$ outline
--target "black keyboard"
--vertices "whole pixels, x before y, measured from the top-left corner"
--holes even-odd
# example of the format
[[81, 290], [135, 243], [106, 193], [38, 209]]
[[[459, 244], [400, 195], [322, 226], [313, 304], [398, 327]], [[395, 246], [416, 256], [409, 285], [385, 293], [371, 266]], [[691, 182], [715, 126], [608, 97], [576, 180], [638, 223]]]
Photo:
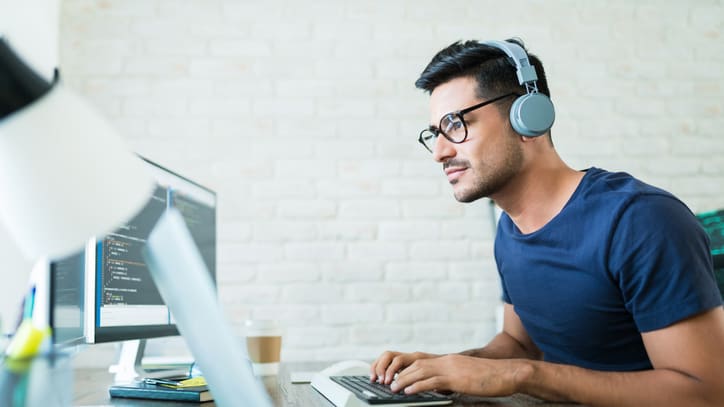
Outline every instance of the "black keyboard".
[[388, 385], [370, 382], [369, 376], [330, 376], [331, 380], [352, 392], [355, 396], [369, 404], [420, 403], [419, 405], [436, 405], [451, 404], [452, 400], [447, 396], [431, 391], [423, 392], [411, 395], [400, 393], [395, 393], [391, 391]]

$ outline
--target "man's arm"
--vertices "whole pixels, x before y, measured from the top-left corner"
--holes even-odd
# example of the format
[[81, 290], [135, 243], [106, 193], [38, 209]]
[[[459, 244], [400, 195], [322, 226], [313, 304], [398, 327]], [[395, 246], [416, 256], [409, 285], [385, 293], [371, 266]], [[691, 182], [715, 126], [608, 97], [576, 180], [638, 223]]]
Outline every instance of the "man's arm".
[[546, 399], [571, 401], [596, 406], [724, 406], [724, 308], [718, 307], [665, 328], [643, 334], [643, 341], [655, 369], [637, 372], [602, 372], [571, 366], [524, 359], [493, 360], [453, 355], [416, 361], [400, 373], [392, 388], [396, 390], [404, 389], [408, 393], [435, 389], [487, 396], [503, 396], [520, 392]]
[[[515, 312], [512, 305], [505, 303], [504, 308], [504, 314], [503, 331], [497, 335], [484, 347], [460, 352], [460, 355], [492, 359], [502, 359], [521, 358], [540, 359], [541, 354], [527, 334], [519, 318]], [[389, 384], [393, 381], [395, 374], [418, 360], [442, 357], [442, 355], [419, 352], [409, 353], [387, 351], [382, 354], [370, 365], [370, 377], [372, 381], [379, 381], [385, 384]]]
[[516, 358], [535, 359], [541, 359], [542, 355], [540, 351], [529, 337], [519, 318], [511, 304], [504, 303], [504, 313], [503, 330], [498, 334], [484, 347], [460, 352], [461, 355], [493, 359], [512, 359]]
[[670, 406], [719, 406], [724, 405], [724, 332], [724, 312], [721, 306], [662, 329], [642, 334], [643, 339], [654, 369], [640, 372], [622, 373], [609, 373], [543, 363], [531, 365], [530, 376], [521, 381], [521, 391], [544, 397], [562, 398], [593, 405], [641, 406], [645, 405]]

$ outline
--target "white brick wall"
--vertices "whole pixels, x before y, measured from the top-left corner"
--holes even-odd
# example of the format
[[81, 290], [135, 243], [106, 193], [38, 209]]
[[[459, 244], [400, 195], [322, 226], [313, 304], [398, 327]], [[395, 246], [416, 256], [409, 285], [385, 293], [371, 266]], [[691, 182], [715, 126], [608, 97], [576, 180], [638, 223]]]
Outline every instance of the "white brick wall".
[[[61, 20], [61, 72], [66, 83], [88, 97], [115, 123], [135, 150], [219, 191], [218, 289], [225, 309], [238, 330], [245, 317], [279, 317], [287, 327], [283, 356], [288, 359], [372, 358], [383, 349], [451, 351], [478, 346], [492, 337], [499, 291], [492, 255], [492, 234], [486, 201], [465, 205], [455, 202], [438, 166], [416, 142], [417, 132], [427, 124], [427, 97], [412, 85], [435, 51], [456, 40], [520, 37], [544, 60], [558, 115], [552, 135], [561, 155], [576, 168], [595, 166], [626, 171], [671, 190], [697, 211], [724, 207], [724, 102], [723, 3], [719, 0], [684, 2], [654, 0], [590, 2], [551, 0], [547, 2], [454, 0], [443, 3], [427, 0], [321, 1], [145, 0], [63, 0]], [[102, 353], [102, 346], [83, 352], [85, 356]]]

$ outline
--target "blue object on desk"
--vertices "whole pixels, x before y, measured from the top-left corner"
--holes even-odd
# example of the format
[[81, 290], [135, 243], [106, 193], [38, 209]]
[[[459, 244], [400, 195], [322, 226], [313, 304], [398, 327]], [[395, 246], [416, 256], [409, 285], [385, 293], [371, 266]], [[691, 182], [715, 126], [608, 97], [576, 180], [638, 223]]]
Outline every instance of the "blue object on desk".
[[125, 384], [113, 385], [109, 387], [109, 393], [111, 397], [135, 398], [140, 399], [172, 400], [179, 401], [204, 402], [214, 400], [207, 386], [201, 386], [181, 388], [171, 388], [160, 385], [148, 383], [143, 381]]

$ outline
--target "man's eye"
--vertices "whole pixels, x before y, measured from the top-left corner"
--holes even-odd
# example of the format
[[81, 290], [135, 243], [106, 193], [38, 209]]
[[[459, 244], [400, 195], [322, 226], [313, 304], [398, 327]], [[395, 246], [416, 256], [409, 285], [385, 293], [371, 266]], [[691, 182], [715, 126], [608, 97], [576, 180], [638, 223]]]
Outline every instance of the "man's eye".
[[462, 121], [458, 120], [450, 120], [445, 123], [445, 131], [446, 133], [453, 132], [462, 128], [464, 126], [463, 125]]

